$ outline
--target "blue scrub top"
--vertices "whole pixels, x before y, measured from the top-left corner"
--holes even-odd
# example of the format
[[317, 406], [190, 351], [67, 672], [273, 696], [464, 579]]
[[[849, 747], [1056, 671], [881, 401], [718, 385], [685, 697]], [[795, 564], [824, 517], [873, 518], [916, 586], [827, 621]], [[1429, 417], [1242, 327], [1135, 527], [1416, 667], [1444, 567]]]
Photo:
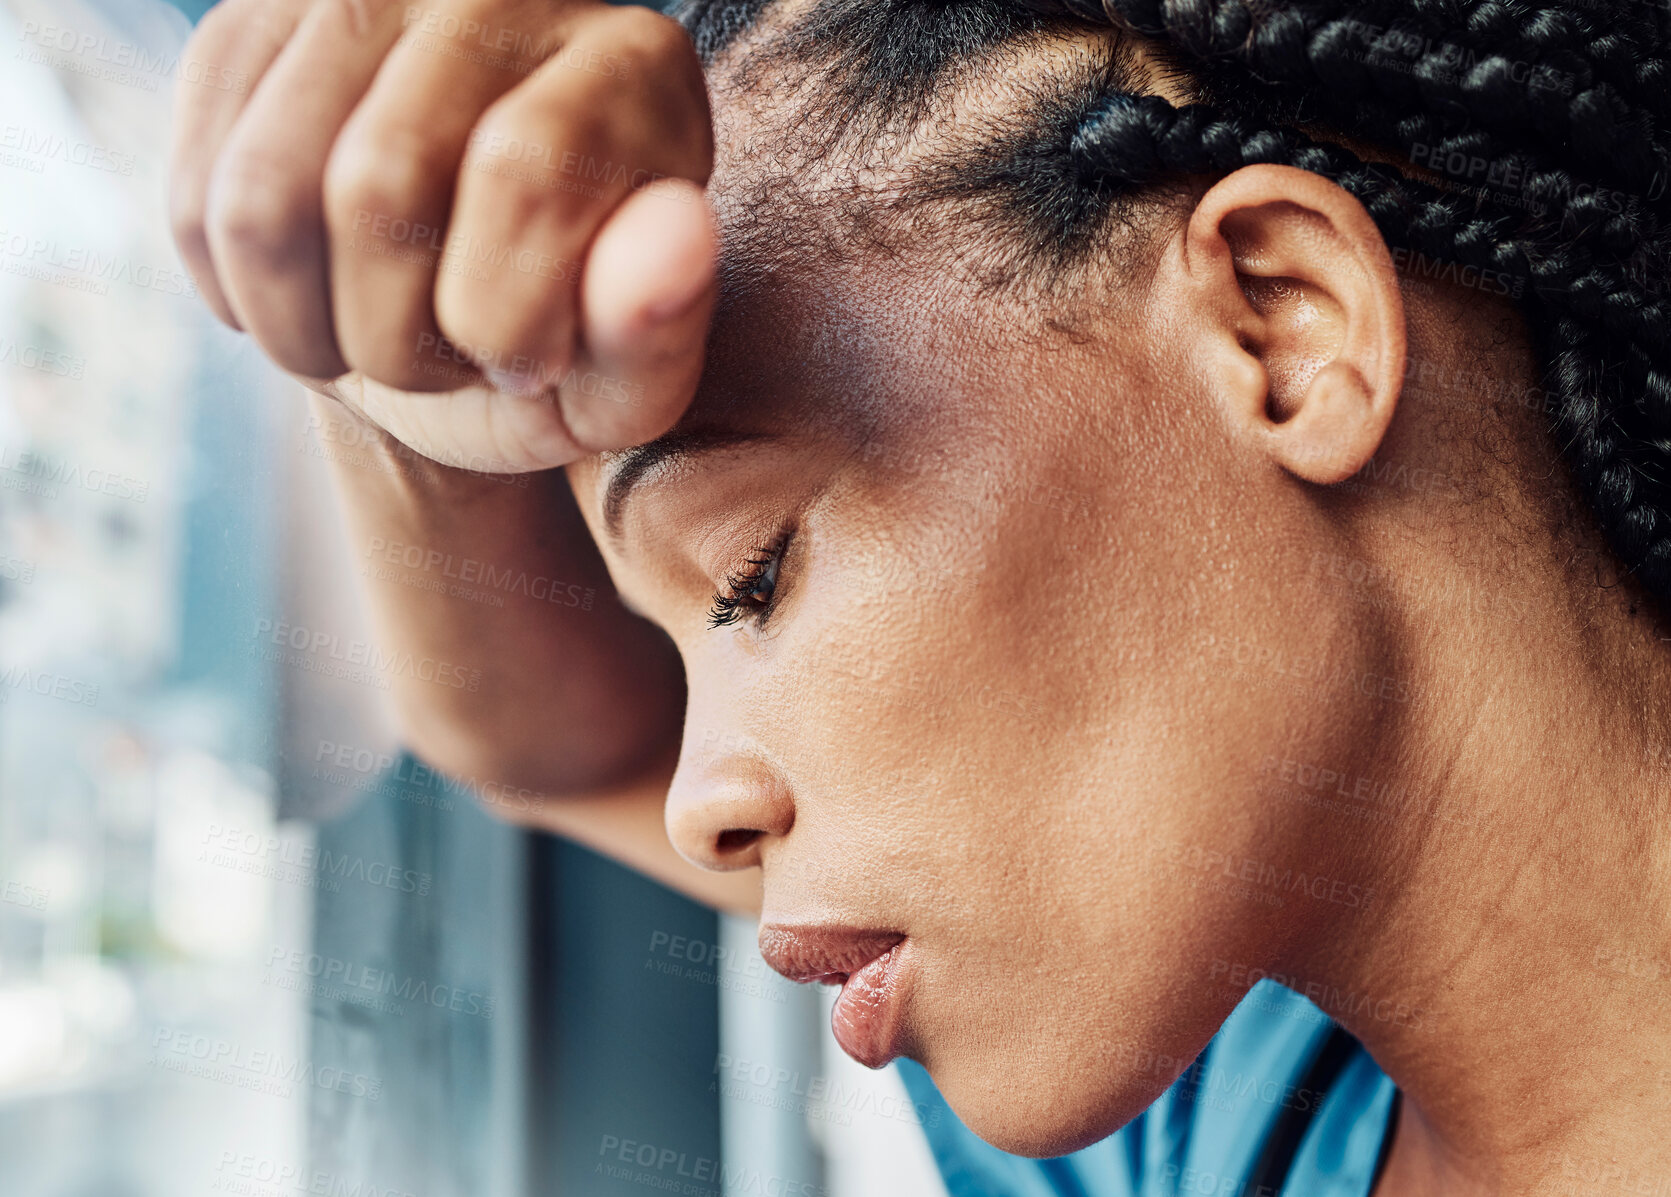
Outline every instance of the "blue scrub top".
[[1369, 1197], [1390, 1141], [1396, 1110], [1396, 1088], [1362, 1047], [1305, 997], [1266, 979], [1252, 988], [1199, 1057], [1148, 1110], [1111, 1136], [1071, 1155], [1040, 1161], [1004, 1153], [980, 1140], [947, 1107], [924, 1069], [909, 1060], [898, 1064], [951, 1197]]

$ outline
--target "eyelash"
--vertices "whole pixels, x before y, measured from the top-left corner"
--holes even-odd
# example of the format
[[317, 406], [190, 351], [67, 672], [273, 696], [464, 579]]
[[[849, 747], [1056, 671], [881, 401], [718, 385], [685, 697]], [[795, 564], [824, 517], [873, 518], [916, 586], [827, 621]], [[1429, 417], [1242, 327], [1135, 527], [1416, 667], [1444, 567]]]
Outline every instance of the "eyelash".
[[[780, 533], [770, 544], [753, 549], [739, 568], [728, 575], [715, 595], [708, 616], [709, 627], [715, 629], [748, 619], [762, 625], [771, 612], [775, 603], [783, 558], [790, 539], [789, 533]], [[765, 599], [755, 598], [763, 580], [770, 582]]]

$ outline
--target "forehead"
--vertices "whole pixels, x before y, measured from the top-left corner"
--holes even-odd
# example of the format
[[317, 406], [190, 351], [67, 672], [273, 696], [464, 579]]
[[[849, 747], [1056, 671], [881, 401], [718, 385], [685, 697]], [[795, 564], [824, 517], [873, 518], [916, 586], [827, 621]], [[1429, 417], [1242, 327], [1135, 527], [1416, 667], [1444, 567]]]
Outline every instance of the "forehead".
[[[756, 458], [761, 473], [788, 483], [796, 462], [809, 471], [841, 461], [869, 460], [881, 445], [961, 437], [968, 426], [1002, 420], [992, 376], [1013, 366], [1011, 352], [990, 340], [989, 315], [887, 260], [809, 260], [798, 256], [722, 273], [723, 287], [697, 392], [683, 415], [660, 441], [724, 441], [740, 433], [753, 438], [727, 454]], [[622, 471], [630, 452], [597, 454], [570, 467], [569, 474], [595, 533], [605, 530], [605, 485]], [[704, 457], [686, 462], [688, 471], [713, 469], [723, 457]]]
[[[798, 447], [827, 447], [836, 440], [855, 448], [881, 435], [884, 423], [898, 418], [919, 402], [934, 371], [921, 326], [912, 328], [913, 305], [900, 301], [897, 284], [879, 264], [856, 270], [798, 257], [781, 259], [764, 269], [756, 262], [738, 270], [722, 264], [721, 296], [707, 342], [706, 357], [696, 393], [677, 422], [658, 442], [701, 443], [743, 435], [755, 440], [740, 451], [758, 454], [771, 445], [774, 457]], [[602, 527], [603, 485], [632, 451], [597, 454], [571, 466], [569, 473], [593, 523]]]
[[[1021, 311], [971, 277], [969, 259], [991, 240], [953, 209], [917, 210], [904, 236], [885, 203], [909, 183], [915, 144], [883, 152], [887, 164], [851, 142], [829, 146], [811, 127], [830, 114], [826, 92], [841, 81], [828, 72], [784, 60], [783, 31], [825, 17], [842, 38], [887, 38], [855, 0], [789, 0], [768, 6], [764, 16], [712, 60], [709, 75], [716, 134], [716, 162], [708, 193], [721, 230], [721, 296], [700, 388], [675, 430], [747, 431], [794, 439], [836, 436], [861, 445], [912, 422], [959, 416], [949, 397], [976, 389], [978, 375], [1002, 371], [1014, 351], [1017, 326], [1041, 324], [1044, 314], [1036, 305]], [[933, 70], [913, 68], [933, 90], [946, 81], [944, 61]], [[899, 0], [865, 0], [878, 11], [904, 9]], [[753, 70], [761, 44], [772, 46], [763, 70]], [[710, 10], [760, 8], [748, 3], [709, 5]], [[1017, 34], [1006, 26], [1001, 39], [990, 27], [983, 36], [999, 41]], [[984, 101], [1008, 109], [1009, 101], [983, 94]]]

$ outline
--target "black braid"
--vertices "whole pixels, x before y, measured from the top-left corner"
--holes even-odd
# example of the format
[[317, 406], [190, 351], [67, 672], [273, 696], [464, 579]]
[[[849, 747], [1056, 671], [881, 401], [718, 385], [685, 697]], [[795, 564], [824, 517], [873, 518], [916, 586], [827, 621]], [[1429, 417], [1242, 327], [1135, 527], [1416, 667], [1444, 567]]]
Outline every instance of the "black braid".
[[[1208, 97], [1234, 109], [1252, 100], [1275, 110], [1287, 105], [1286, 119], [1324, 118], [1334, 127], [1408, 150], [1414, 144], [1432, 145], [1463, 127], [1522, 135], [1535, 131], [1551, 165], [1579, 171], [1626, 190], [1648, 192], [1666, 163], [1668, 147], [1661, 121], [1671, 107], [1664, 60], [1647, 56], [1647, 66], [1620, 62], [1620, 34], [1598, 35], [1593, 14], [1493, 0], [1400, 0], [1396, 3], [1258, 5], [1269, 12], [1261, 21], [1244, 0], [1063, 0], [1058, 7], [1084, 17], [1096, 13], [1163, 40], [1201, 75]], [[1608, 70], [1581, 56], [1563, 34], [1602, 45]], [[1508, 26], [1516, 36], [1495, 36]]]
[[[1504, 39], [1503, 22], [1532, 13], [1528, 5], [1500, 1], [1432, 0], [1398, 5], [1409, 27], [1436, 28], [1437, 14], [1449, 14], [1452, 44], [1497, 45], [1460, 83], [1430, 87], [1422, 78], [1378, 71], [1362, 51], [1385, 5], [1228, 0], [1064, 0], [1059, 7], [1083, 19], [1109, 12], [1186, 60], [1206, 80], [1202, 94], [1220, 102], [1176, 107], [1159, 97], [1109, 93], [1087, 110], [1069, 149], [1087, 183], [1132, 192], [1171, 176], [1222, 174], [1252, 163], [1288, 164], [1332, 178], [1361, 201], [1389, 242], [1439, 266], [1489, 272], [1512, 281], [1540, 351], [1553, 431], [1616, 551], [1647, 588], [1671, 609], [1671, 271], [1664, 181], [1671, 166], [1657, 123], [1665, 111], [1666, 17], [1658, 6], [1618, 4], [1618, 21], [1601, 32], [1602, 15], [1567, 6], [1545, 6]], [[1306, 118], [1405, 151], [1425, 143], [1429, 156], [1457, 153], [1483, 162], [1516, 164], [1524, 181], [1524, 210], [1496, 196], [1429, 182], [1300, 133], [1293, 123]], [[1578, 89], [1559, 106], [1544, 103], [1497, 67], [1507, 52], [1530, 49], [1545, 67], [1569, 72]], [[1629, 192], [1605, 193], [1596, 180], [1633, 185]]]

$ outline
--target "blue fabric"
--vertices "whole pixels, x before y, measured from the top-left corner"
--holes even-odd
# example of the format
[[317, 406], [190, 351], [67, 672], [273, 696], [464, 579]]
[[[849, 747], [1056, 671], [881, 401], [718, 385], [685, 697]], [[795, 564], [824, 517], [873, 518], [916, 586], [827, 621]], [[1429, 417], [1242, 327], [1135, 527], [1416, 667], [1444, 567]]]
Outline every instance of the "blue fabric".
[[1262, 1147], [1285, 1106], [1317, 1108], [1299, 1144], [1281, 1197], [1368, 1197], [1391, 1112], [1396, 1087], [1355, 1042], [1345, 1065], [1324, 1094], [1303, 1090], [1305, 1071], [1334, 1024], [1311, 1001], [1273, 982], [1263, 980], [1249, 992], [1194, 1064], [1145, 1112], [1115, 1134], [1069, 1156], [1038, 1161], [1008, 1154], [981, 1141], [956, 1118], [919, 1064], [901, 1060], [897, 1066], [919, 1113], [950, 1197], [1280, 1197], [1254, 1189], [1251, 1176]]

